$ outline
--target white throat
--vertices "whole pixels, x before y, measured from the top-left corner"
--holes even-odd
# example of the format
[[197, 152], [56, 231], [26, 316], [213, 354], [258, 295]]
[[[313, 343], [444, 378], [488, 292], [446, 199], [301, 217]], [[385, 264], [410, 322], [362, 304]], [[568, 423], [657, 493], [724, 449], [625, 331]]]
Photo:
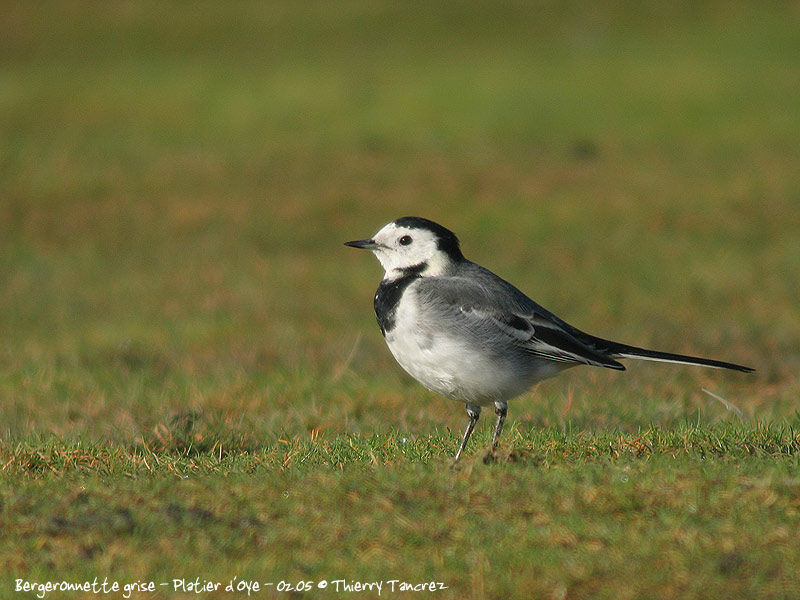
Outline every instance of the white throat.
[[412, 273], [425, 277], [435, 277], [445, 275], [450, 269], [452, 262], [446, 254], [442, 253], [436, 253], [427, 260], [417, 265], [410, 265], [402, 267], [397, 266], [390, 261], [385, 264], [379, 251], [375, 251], [376, 256], [381, 263], [385, 270], [383, 279], [387, 281], [393, 281]]

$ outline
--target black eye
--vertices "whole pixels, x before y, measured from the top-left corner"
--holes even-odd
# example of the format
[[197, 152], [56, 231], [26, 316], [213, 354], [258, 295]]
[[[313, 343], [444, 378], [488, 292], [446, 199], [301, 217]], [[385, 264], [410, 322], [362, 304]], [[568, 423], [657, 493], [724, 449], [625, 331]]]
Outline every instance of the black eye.
[[408, 235], [404, 235], [399, 239], [399, 243], [404, 246], [408, 245], [412, 242], [412, 238]]

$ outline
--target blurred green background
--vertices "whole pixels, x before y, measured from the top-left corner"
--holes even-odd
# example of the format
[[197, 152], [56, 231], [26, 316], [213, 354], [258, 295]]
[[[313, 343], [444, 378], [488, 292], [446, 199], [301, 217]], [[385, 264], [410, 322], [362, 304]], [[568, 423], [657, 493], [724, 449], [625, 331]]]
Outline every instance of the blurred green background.
[[[797, 479], [800, 337], [800, 4], [793, 2], [235, 2], [165, 3], [145, 0], [0, 2], [0, 488], [0, 596], [20, 577], [35, 580], [210, 578], [440, 580], [451, 588], [441, 598], [796, 598], [800, 558], [800, 483]], [[486, 265], [575, 326], [622, 342], [740, 362], [759, 369], [752, 375], [641, 362], [622, 373], [586, 368], [571, 370], [512, 403], [497, 463], [483, 464], [492, 418], [482, 419], [459, 470], [448, 467], [465, 420], [463, 408], [423, 390], [394, 363], [375, 324], [371, 299], [382, 273], [374, 258], [342, 246], [405, 214], [430, 217], [459, 233], [466, 256]], [[741, 408], [742, 421], [703, 388]]]
[[703, 414], [710, 422], [730, 415], [700, 390], [707, 386], [759, 420], [782, 419], [798, 408], [800, 249], [800, 11], [797, 3], [479, 2], [198, 2], [179, 5], [149, 1], [87, 2], [3, 2], [0, 48], [0, 436], [12, 440], [35, 434], [131, 441], [184, 414], [202, 414], [249, 444], [310, 431], [374, 433], [393, 427], [421, 435], [436, 427], [462, 427], [461, 409], [422, 390], [395, 366], [375, 326], [370, 300], [381, 274], [376, 261], [342, 246], [343, 241], [370, 235], [388, 221], [407, 214], [427, 216], [460, 233], [466, 256], [484, 264], [578, 327], [630, 343], [742, 362], [759, 368], [755, 378], [639, 363], [623, 375], [586, 369], [573, 371], [512, 405], [511, 418], [533, 426], [575, 424], [580, 428], [670, 426]]

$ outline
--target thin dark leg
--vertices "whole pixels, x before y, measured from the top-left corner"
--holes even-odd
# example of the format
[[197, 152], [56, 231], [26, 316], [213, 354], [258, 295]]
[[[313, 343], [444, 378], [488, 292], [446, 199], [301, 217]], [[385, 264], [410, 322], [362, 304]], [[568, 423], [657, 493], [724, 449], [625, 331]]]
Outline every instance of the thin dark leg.
[[466, 404], [467, 413], [469, 417], [469, 421], [463, 433], [462, 440], [454, 459], [454, 463], [458, 462], [477, 421], [480, 415], [481, 407], [477, 405]]
[[492, 451], [495, 450], [498, 444], [498, 440], [502, 432], [503, 427], [507, 412], [507, 403], [503, 401], [501, 402], [495, 402], [495, 413], [497, 417], [492, 440]]

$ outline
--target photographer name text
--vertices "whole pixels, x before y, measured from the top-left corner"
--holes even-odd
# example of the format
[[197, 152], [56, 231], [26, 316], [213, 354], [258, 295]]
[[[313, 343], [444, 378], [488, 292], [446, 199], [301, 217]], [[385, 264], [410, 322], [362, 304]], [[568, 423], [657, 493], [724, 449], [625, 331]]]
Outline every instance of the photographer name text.
[[123, 582], [113, 579], [96, 577], [90, 581], [51, 581], [39, 582], [18, 578], [14, 580], [14, 591], [20, 593], [29, 593], [42, 600], [50, 595], [57, 595], [82, 592], [98, 595], [111, 595], [128, 599], [140, 594], [151, 594], [157, 591], [168, 591], [176, 593], [198, 595], [225, 592], [250, 596], [268, 590], [291, 593], [301, 593], [316, 590], [340, 593], [376, 592], [379, 596], [384, 592], [394, 593], [403, 592], [434, 592], [448, 589], [444, 583], [435, 581], [412, 582], [399, 579], [364, 581], [342, 579], [260, 581], [235, 578], [226, 581], [212, 580], [199, 577], [191, 578], [174, 578], [168, 581], [135, 581]]

